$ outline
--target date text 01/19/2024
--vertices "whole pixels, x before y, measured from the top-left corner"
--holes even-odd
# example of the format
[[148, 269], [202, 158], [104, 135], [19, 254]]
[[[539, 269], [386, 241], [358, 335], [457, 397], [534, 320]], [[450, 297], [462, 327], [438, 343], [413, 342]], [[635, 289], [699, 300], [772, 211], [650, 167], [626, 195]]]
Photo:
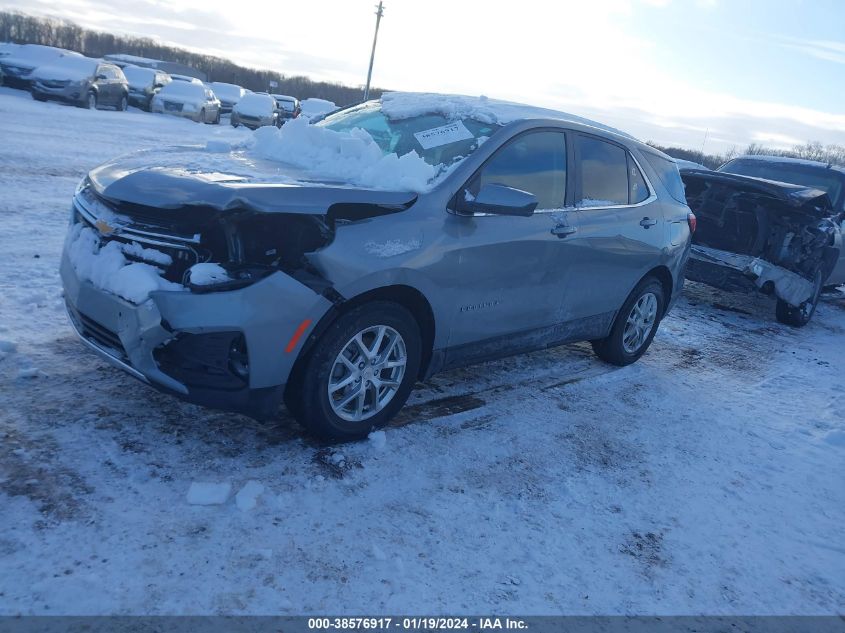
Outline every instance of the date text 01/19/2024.
[[528, 628], [527, 623], [523, 620], [516, 618], [484, 617], [476, 618], [454, 617], [341, 617], [337, 618], [308, 618], [308, 629], [315, 630], [388, 630], [392, 629], [413, 630], [523, 630]]

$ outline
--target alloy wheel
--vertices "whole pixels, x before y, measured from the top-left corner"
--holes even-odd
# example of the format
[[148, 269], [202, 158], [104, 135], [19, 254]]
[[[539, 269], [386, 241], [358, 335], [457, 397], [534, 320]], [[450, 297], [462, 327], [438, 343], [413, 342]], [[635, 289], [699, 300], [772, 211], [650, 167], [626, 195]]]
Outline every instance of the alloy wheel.
[[344, 346], [332, 365], [329, 377], [327, 393], [332, 409], [337, 416], [347, 421], [360, 422], [371, 418], [381, 411], [394, 397], [402, 384], [408, 359], [405, 341], [397, 330], [385, 325], [377, 325], [366, 328], [354, 335]]
[[657, 319], [658, 300], [654, 293], [649, 292], [644, 294], [637, 300], [627, 318], [622, 338], [624, 351], [628, 354], [636, 354], [647, 340], [655, 326]]

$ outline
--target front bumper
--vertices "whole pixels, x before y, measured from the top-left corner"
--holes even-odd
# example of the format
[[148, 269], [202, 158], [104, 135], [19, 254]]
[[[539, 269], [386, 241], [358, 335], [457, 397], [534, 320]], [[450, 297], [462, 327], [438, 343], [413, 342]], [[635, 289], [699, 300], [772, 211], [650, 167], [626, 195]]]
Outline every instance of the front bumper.
[[65, 86], [55, 88], [46, 86], [38, 81], [34, 81], [29, 88], [34, 95], [49, 99], [72, 103], [80, 103], [84, 101], [87, 94], [87, 90], [85, 86], [78, 84], [72, 84]]
[[[243, 413], [259, 419], [272, 416], [280, 405], [288, 378], [306, 337], [302, 337], [291, 351], [287, 351], [291, 339], [303, 321], [309, 319], [312, 328], [332, 305], [329, 301], [285, 274], [278, 272], [248, 287], [226, 292], [199, 294], [175, 291], [154, 291], [143, 304], [136, 305], [80, 279], [65, 253], [60, 269], [69, 316], [74, 329], [85, 344], [110, 363], [151, 386], [197, 404]], [[225, 368], [227, 348], [212, 343], [215, 334], [233, 333], [245, 339], [248, 361], [248, 376], [240, 382], [231, 379], [221, 388], [221, 368]], [[167, 364], [162, 362], [164, 348], [178, 349], [181, 339], [195, 336], [193, 350], [202, 352], [204, 365], [198, 365], [196, 355], [189, 352], [183, 358], [167, 349]], [[209, 345], [202, 349], [203, 336], [209, 336]]]
[[812, 297], [814, 289], [812, 282], [796, 273], [759, 258], [693, 244], [687, 270], [687, 278], [727, 290], [746, 290], [750, 286], [761, 290], [774, 292], [776, 296], [792, 306], [799, 306]]

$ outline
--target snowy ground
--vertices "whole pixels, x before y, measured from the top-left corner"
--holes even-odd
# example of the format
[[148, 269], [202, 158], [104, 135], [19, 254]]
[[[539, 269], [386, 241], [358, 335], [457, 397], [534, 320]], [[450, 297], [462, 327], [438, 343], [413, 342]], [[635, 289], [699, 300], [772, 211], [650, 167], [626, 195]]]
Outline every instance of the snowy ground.
[[[444, 373], [418, 388], [396, 425], [366, 442], [327, 450], [313, 444], [287, 418], [271, 425], [187, 405], [143, 386], [82, 349], [65, 320], [57, 269], [72, 189], [87, 169], [121, 152], [164, 143], [238, 137], [248, 132], [139, 113], [97, 112], [31, 101], [26, 93], [0, 88], [0, 571], [0, 614], [407, 612], [722, 614], [834, 614], [845, 608], [845, 297], [829, 294], [810, 327], [798, 331], [776, 324], [769, 299], [719, 293], [691, 284], [645, 357], [634, 366], [617, 370], [596, 361], [582, 344]], [[222, 505], [192, 505], [216, 495], [226, 499]]]

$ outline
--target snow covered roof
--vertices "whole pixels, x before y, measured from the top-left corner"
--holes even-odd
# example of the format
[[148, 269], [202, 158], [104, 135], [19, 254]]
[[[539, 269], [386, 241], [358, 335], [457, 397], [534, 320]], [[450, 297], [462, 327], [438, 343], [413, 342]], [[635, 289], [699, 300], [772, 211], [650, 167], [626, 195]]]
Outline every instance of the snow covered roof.
[[396, 120], [415, 117], [425, 114], [439, 114], [450, 120], [470, 118], [485, 123], [502, 125], [520, 120], [541, 119], [553, 119], [590, 126], [628, 138], [633, 139], [631, 135], [611, 127], [583, 117], [560, 111], [517, 103], [493, 99], [483, 96], [476, 97], [460, 95], [448, 95], [433, 93], [405, 93], [394, 92], [384, 94], [381, 98], [381, 110], [391, 119]]
[[249, 116], [271, 116], [276, 107], [276, 103], [272, 96], [259, 94], [246, 94], [235, 104], [234, 108], [237, 113]]
[[34, 79], [69, 81], [81, 81], [89, 77], [93, 76], [100, 61], [92, 58], [84, 57], [66, 56], [52, 61], [48, 64], [35, 68], [30, 76]]

